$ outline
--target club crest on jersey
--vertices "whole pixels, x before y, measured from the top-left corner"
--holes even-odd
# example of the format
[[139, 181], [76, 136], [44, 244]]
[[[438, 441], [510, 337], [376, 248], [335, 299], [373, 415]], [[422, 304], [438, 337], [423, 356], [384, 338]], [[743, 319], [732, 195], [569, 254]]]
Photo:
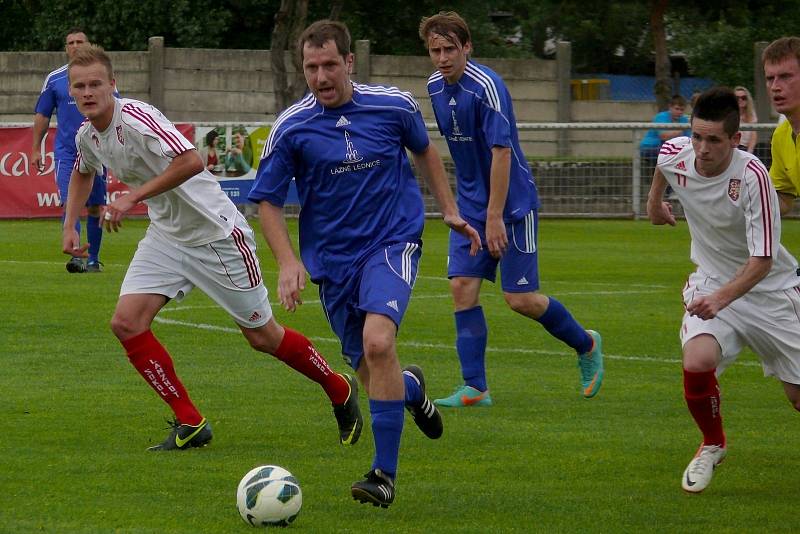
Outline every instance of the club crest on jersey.
[[451, 110], [452, 118], [452, 134], [456, 136], [461, 136], [463, 135], [460, 129], [457, 121], [456, 118], [455, 110]]
[[345, 158], [342, 162], [346, 164], [350, 164], [357, 163], [363, 160], [363, 157], [359, 155], [357, 150], [356, 150], [352, 141], [351, 141], [349, 132], [345, 129], [344, 134], [346, 151], [345, 154]]
[[738, 201], [739, 197], [740, 197], [741, 179], [735, 178], [729, 180], [728, 189], [728, 194], [729, 198], [733, 201]]
[[122, 133], [122, 125], [118, 125], [117, 124], [116, 129], [117, 138], [120, 144], [123, 145], [125, 144], [124, 139]]

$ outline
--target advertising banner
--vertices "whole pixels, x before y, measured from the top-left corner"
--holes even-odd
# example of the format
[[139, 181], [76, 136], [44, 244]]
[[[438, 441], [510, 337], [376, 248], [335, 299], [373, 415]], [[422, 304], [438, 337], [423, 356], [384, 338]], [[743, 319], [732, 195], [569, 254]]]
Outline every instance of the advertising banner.
[[[43, 139], [43, 159], [44, 169], [41, 174], [30, 165], [30, 153], [32, 138], [32, 127], [0, 127], [0, 218], [33, 218], [60, 217], [62, 213], [61, 201], [55, 181], [55, 171], [56, 165], [53, 148], [55, 136], [55, 128], [50, 128]], [[109, 172], [107, 188], [107, 202], [112, 202], [117, 196], [128, 192], [127, 186], [118, 180]], [[195, 129], [192, 124], [176, 124], [177, 129], [190, 140], [195, 138]], [[130, 214], [142, 215], [147, 213], [146, 205], [140, 204], [133, 209]]]

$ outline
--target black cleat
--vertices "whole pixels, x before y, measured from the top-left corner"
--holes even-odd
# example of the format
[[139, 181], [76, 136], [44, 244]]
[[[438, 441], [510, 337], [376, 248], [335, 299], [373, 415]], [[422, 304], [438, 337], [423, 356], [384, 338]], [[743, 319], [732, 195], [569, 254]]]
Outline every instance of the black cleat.
[[84, 273], [87, 271], [85, 262], [81, 258], [77, 257], [72, 257], [66, 264], [66, 270], [70, 273]]
[[386, 508], [393, 502], [395, 496], [394, 483], [392, 479], [378, 469], [374, 469], [364, 475], [366, 480], [355, 482], [351, 487], [351, 492], [353, 499], [363, 503], [371, 503], [375, 506]]
[[333, 405], [333, 411], [337, 421], [340, 435], [339, 439], [342, 445], [354, 445], [359, 439], [363, 426], [363, 420], [358, 401], [358, 384], [356, 378], [346, 374], [341, 375], [346, 380], [350, 388], [350, 392], [346, 401], [339, 405]]
[[203, 418], [199, 425], [193, 426], [186, 424], [181, 424], [176, 420], [169, 422], [172, 430], [164, 442], [148, 448], [149, 451], [182, 450], [188, 449], [194, 447], [202, 447], [209, 443], [213, 437], [210, 423], [208, 423], [207, 419]]
[[103, 263], [98, 261], [87, 262], [85, 269], [85, 272], [90, 273], [99, 273], [103, 271]]
[[403, 373], [411, 377], [418, 383], [422, 391], [423, 401], [417, 406], [406, 405], [406, 408], [412, 416], [416, 425], [429, 439], [437, 439], [443, 435], [443, 425], [441, 416], [436, 406], [427, 398], [423, 372], [420, 367], [413, 365], [409, 365], [404, 369]]

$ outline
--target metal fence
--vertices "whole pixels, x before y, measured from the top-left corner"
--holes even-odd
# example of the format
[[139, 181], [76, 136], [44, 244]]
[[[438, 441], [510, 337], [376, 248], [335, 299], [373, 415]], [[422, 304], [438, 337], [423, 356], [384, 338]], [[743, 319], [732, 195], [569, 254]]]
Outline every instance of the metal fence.
[[[631, 136], [629, 158], [576, 157], [544, 158], [529, 157], [529, 163], [535, 179], [541, 202], [540, 215], [544, 217], [575, 217], [636, 218], [645, 217], [646, 201], [654, 169], [655, 162], [641, 158], [639, 144], [646, 131], [650, 129], [685, 129], [687, 124], [623, 123], [518, 123], [519, 131], [544, 131], [595, 130], [599, 139], [603, 137], [604, 132], [627, 130]], [[756, 130], [765, 132], [755, 150], [756, 155], [769, 167], [771, 161], [769, 139], [776, 124], [752, 124], [742, 126], [742, 130]], [[426, 209], [432, 216], [436, 211], [435, 203], [422, 185], [426, 200]], [[454, 168], [451, 162], [446, 160], [445, 165], [453, 181]], [[682, 210], [678, 202], [674, 201], [674, 213], [682, 216]], [[800, 210], [794, 209], [793, 216], [800, 214]]]

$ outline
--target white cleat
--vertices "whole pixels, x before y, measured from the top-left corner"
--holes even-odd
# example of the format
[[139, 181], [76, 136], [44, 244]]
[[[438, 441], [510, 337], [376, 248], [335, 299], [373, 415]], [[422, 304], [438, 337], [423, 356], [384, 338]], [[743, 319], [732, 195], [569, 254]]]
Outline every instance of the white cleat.
[[701, 492], [710, 484], [715, 467], [722, 462], [726, 455], [728, 449], [715, 445], [701, 445], [692, 461], [688, 465], [683, 474], [682, 485], [683, 490], [692, 493], [697, 493]]

